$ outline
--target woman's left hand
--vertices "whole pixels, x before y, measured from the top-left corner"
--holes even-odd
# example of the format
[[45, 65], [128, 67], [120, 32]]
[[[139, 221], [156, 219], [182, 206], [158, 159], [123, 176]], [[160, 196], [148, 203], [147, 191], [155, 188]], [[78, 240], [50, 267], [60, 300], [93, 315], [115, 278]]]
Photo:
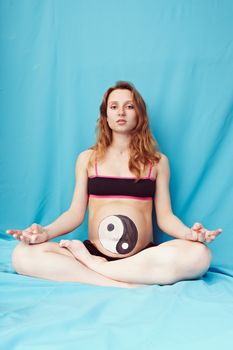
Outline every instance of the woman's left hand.
[[216, 230], [207, 230], [206, 227], [205, 229], [201, 223], [196, 223], [190, 228], [190, 232], [187, 236], [188, 241], [189, 240], [201, 242], [205, 242], [209, 243], [213, 241], [220, 233], [221, 235], [222, 230], [223, 229], [219, 228]]

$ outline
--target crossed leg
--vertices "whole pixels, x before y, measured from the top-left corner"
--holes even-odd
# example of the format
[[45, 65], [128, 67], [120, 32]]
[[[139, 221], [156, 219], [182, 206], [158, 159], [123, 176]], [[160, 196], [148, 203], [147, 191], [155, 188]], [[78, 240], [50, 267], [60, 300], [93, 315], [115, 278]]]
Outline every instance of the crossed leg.
[[[104, 286], [110, 286], [124, 288], [128, 288], [143, 287], [143, 285], [131, 284], [124, 282], [120, 282], [104, 276], [90, 269], [75, 259], [72, 253], [66, 249], [60, 247], [58, 243], [52, 242], [47, 242], [40, 244], [30, 245], [20, 242], [15, 249], [12, 256], [12, 262], [17, 273], [24, 275], [41, 278], [49, 280], [57, 281], [80, 282], [80, 283]], [[96, 261], [100, 262], [101, 258], [96, 257]]]
[[77, 240], [71, 241], [64, 240], [60, 242], [60, 246], [65, 247], [73, 254], [75, 258], [94, 271], [104, 276], [115, 280], [129, 283], [154, 284], [172, 284], [178, 281], [194, 279], [201, 277], [209, 268], [211, 260], [211, 254], [209, 248], [202, 243], [178, 239], [163, 243], [155, 247], [149, 248], [129, 257], [113, 261], [108, 261], [104, 259], [99, 260], [90, 254], [82, 242]]

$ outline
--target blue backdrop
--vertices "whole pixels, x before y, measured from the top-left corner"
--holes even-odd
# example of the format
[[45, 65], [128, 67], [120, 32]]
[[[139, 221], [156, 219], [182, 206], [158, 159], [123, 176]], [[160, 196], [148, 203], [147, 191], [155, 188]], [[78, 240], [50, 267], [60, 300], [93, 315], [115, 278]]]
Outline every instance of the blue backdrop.
[[[232, 251], [233, 155], [232, 149], [233, 135], [233, 2], [228, 0], [25, 0], [0, 0], [0, 220], [0, 348], [6, 350], [72, 350], [76, 349], [119, 350], [185, 350], [232, 349], [233, 329], [233, 255]], [[206, 275], [195, 281], [183, 281], [165, 286], [154, 285], [133, 289], [124, 289], [45, 280], [16, 274], [11, 268], [11, 253], [17, 242], [5, 233], [5, 229], [16, 228], [22, 229], [36, 222], [45, 226], [69, 208], [75, 184], [75, 163], [78, 153], [95, 143], [95, 127], [104, 91], [118, 80], [127, 80], [134, 84], [147, 103], [152, 129], [161, 149], [169, 158], [171, 170], [171, 194], [174, 213], [189, 226], [198, 220], [211, 230], [222, 226], [223, 232], [210, 247], [213, 253], [212, 266]], [[69, 238], [87, 238], [87, 220], [81, 227], [69, 234]], [[171, 237], [155, 230], [155, 241], [161, 242]]]
[[[60, 214], [69, 208], [75, 184], [75, 161], [78, 153], [94, 143], [96, 122], [102, 97], [107, 88], [119, 80], [131, 81], [143, 96], [147, 104], [153, 133], [159, 144], [161, 151], [169, 157], [171, 169], [171, 194], [174, 213], [189, 226], [198, 220], [211, 229], [222, 227], [224, 233], [210, 246], [214, 255], [212, 266], [233, 267], [232, 201], [233, 188], [232, 184], [233, 168], [232, 164], [233, 66], [233, 28], [232, 24], [233, 2], [225, 0], [166, 0], [139, 0], [99, 1], [77, 0], [34, 0], [8, 1], [0, 0], [0, 43], [1, 57], [0, 106], [1, 124], [0, 221], [1, 237], [10, 240], [4, 231], [10, 228], [22, 229], [35, 222], [45, 225], [56, 219]], [[81, 227], [71, 233], [69, 237], [87, 238], [87, 226], [86, 221]], [[171, 238], [159, 232], [155, 236], [155, 241], [161, 241]]]

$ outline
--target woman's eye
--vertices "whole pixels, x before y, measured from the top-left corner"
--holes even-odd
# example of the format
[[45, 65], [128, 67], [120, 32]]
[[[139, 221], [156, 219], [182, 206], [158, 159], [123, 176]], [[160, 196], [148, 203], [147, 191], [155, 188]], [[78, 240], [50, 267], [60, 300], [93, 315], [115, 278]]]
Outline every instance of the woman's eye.
[[[127, 105], [127, 108], [130, 109], [134, 109], [134, 106], [132, 105]], [[110, 105], [110, 109], [115, 109], [118, 107], [116, 105], [112, 105], [111, 107]]]

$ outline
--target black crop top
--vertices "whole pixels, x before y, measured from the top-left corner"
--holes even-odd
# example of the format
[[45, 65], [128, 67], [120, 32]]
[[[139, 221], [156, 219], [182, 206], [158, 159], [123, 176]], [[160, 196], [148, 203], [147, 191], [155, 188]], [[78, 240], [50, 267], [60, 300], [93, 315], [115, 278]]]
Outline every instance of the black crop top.
[[95, 161], [95, 169], [96, 175], [88, 178], [88, 193], [89, 197], [93, 197], [104, 198], [108, 197], [127, 198], [133, 198], [143, 200], [150, 200], [154, 198], [155, 192], [155, 179], [150, 177], [152, 168], [151, 165], [149, 172], [148, 177], [141, 178], [137, 181], [132, 177], [120, 177], [102, 176], [98, 176], [97, 163]]

